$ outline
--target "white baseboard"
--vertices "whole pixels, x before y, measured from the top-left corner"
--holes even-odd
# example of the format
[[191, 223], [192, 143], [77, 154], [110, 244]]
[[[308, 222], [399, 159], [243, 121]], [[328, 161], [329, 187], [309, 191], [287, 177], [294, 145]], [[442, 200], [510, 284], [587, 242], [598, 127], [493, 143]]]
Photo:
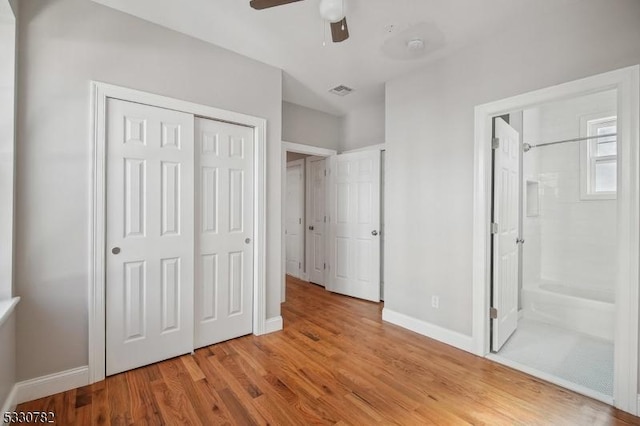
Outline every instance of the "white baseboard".
[[7, 412], [14, 411], [17, 405], [17, 385], [14, 385], [0, 409], [0, 414]]
[[17, 404], [41, 398], [80, 387], [85, 386], [89, 384], [89, 377], [88, 366], [84, 366], [20, 382], [16, 384], [17, 394]]
[[265, 325], [265, 333], [263, 334], [266, 334], [282, 330], [283, 328], [283, 321], [282, 316], [278, 316], [278, 317], [267, 318]]
[[428, 323], [424, 321], [384, 308], [382, 312], [382, 319], [387, 322], [397, 325], [422, 335], [439, 341], [467, 352], [474, 353], [473, 346], [473, 341], [472, 337]]

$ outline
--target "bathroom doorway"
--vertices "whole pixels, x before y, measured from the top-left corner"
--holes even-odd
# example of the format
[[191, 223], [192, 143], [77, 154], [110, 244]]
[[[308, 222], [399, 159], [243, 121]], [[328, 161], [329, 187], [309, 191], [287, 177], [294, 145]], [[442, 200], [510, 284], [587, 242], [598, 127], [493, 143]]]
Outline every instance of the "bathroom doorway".
[[[565, 387], [603, 401], [630, 413], [638, 412], [638, 324], [639, 262], [638, 247], [640, 243], [637, 175], [640, 168], [638, 158], [640, 66], [633, 66], [477, 106], [475, 111], [474, 294], [473, 330], [474, 352]], [[518, 177], [508, 183], [516, 191], [506, 191], [505, 205], [494, 204], [495, 176], [493, 170], [496, 153], [503, 144], [495, 140], [492, 123], [499, 120], [512, 129], [511, 139], [517, 139], [519, 163], [510, 162]], [[548, 328], [535, 333], [545, 338], [536, 356], [536, 348], [518, 345], [519, 337], [532, 329], [526, 323], [555, 328], [572, 335], [556, 335]], [[499, 226], [505, 211], [520, 224], [509, 223], [513, 245], [503, 252], [510, 260], [504, 263], [496, 235], [504, 235], [507, 229]], [[546, 361], [546, 365], [531, 365], [552, 354], [566, 356]], [[512, 346], [530, 358], [515, 360]], [[603, 370], [589, 379], [583, 373], [594, 368]], [[495, 275], [505, 277], [503, 285], [495, 286]], [[590, 347], [576, 338], [585, 336], [593, 341]], [[597, 97], [598, 109], [588, 108]], [[603, 356], [596, 361], [589, 359], [599, 353]], [[605, 107], [608, 96], [614, 108]]]
[[[615, 89], [568, 99], [559, 100], [512, 113], [497, 119], [496, 132], [500, 132], [501, 125], [511, 128], [516, 139], [514, 184], [520, 189], [507, 201], [518, 216], [512, 223], [513, 232], [494, 244], [505, 243], [513, 252], [512, 260], [494, 251], [494, 307], [501, 302], [496, 291], [497, 279], [512, 267], [513, 279], [517, 284], [517, 297], [513, 296], [515, 330], [510, 330], [504, 321], [492, 340], [492, 351], [515, 367], [534, 370], [571, 384], [573, 388], [603, 401], [613, 401], [615, 288], [618, 263], [617, 248], [617, 95]], [[494, 169], [494, 200], [499, 197], [500, 180], [504, 173]], [[498, 224], [506, 221], [500, 211], [507, 204], [495, 203], [494, 218]], [[507, 265], [500, 265], [500, 258], [506, 259]], [[495, 155], [500, 156], [500, 147]]]

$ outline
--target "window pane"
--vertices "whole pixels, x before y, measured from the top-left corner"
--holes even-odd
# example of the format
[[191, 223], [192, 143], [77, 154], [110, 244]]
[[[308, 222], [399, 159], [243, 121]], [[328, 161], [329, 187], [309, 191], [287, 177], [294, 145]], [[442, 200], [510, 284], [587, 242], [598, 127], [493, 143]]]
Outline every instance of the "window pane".
[[610, 161], [597, 161], [595, 164], [595, 192], [616, 192], [617, 182], [617, 163], [614, 161], [608, 160]]
[[617, 143], [615, 142], [609, 142], [607, 143], [599, 143], [597, 146], [597, 156], [601, 156], [616, 155], [617, 153]]
[[[616, 155], [617, 151], [616, 137], [605, 137], [597, 139], [597, 156], [610, 155]], [[608, 125], [610, 126], [597, 127], [597, 135], [605, 135], [609, 134], [616, 133], [616, 125]]]

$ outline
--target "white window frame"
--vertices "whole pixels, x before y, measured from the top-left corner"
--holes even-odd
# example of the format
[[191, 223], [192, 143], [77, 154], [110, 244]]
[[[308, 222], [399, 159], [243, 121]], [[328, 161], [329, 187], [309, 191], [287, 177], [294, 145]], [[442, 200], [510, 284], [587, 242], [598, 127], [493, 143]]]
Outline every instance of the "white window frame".
[[[581, 200], [615, 200], [617, 197], [617, 191], [599, 192], [595, 192], [595, 177], [596, 163], [615, 161], [617, 170], [618, 157], [616, 150], [616, 155], [600, 156], [596, 156], [598, 139], [580, 141], [580, 196]], [[586, 137], [594, 135], [591, 129], [603, 124], [615, 121], [617, 127], [617, 116], [615, 111], [609, 111], [600, 113], [585, 115], [580, 118], [580, 137]]]

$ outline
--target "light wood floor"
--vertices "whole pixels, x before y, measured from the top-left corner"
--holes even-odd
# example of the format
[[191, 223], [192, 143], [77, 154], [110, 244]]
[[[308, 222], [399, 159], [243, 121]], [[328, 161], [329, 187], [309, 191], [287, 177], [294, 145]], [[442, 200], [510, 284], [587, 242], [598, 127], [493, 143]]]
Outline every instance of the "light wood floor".
[[107, 378], [103, 382], [20, 405], [19, 410], [54, 410], [60, 425], [111, 424], [159, 424], [176, 425], [199, 424], [270, 424], [274, 425], [347, 424], [361, 425], [382, 424], [422, 425], [427, 424], [528, 424], [557, 425], [640, 424], [640, 420], [606, 405], [381, 321], [382, 305], [331, 294], [320, 287], [293, 279], [287, 279], [287, 302], [283, 305], [284, 331], [260, 337], [249, 336], [197, 350], [195, 356], [188, 355]]

